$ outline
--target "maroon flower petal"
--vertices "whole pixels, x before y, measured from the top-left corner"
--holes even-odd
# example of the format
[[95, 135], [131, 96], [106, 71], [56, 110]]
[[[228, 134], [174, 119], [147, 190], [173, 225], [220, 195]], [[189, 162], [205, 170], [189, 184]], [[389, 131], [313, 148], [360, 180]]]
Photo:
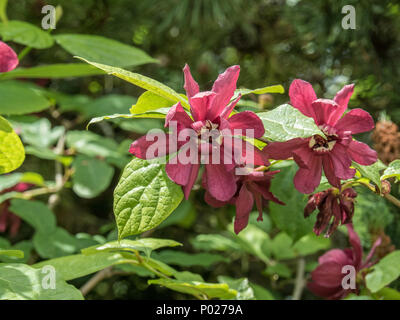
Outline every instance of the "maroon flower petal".
[[187, 184], [183, 186], [184, 195], [186, 199], [188, 199], [191, 191], [195, 182], [197, 178], [200, 166], [199, 164], [193, 164], [191, 167], [188, 182]]
[[369, 113], [361, 109], [353, 109], [343, 116], [344, 117], [339, 120], [335, 126], [336, 129], [340, 131], [351, 131], [352, 134], [355, 134], [364, 132], [368, 132], [374, 128], [374, 123], [373, 119]]
[[306, 116], [314, 118], [314, 111], [311, 105], [314, 100], [318, 99], [310, 83], [299, 79], [295, 79], [291, 84], [289, 89], [289, 93], [291, 105], [298, 109], [300, 111]]
[[188, 98], [190, 98], [198, 93], [199, 93], [199, 86], [195, 80], [193, 78], [190, 71], [190, 68], [186, 63], [185, 66], [183, 69], [185, 81], [184, 88], [186, 92]]
[[242, 95], [240, 93], [237, 98], [232, 101], [229, 105], [224, 108], [220, 115], [221, 118], [227, 119], [229, 117], [236, 105], [239, 101], [240, 100]]
[[332, 249], [327, 252], [318, 259], [319, 264], [323, 264], [329, 262], [334, 262], [340, 265], [350, 265], [352, 262], [343, 250], [337, 249]]
[[320, 183], [322, 172], [322, 161], [321, 157], [314, 157], [310, 163], [310, 169], [300, 168], [297, 172], [294, 178], [294, 184], [296, 189], [300, 192], [306, 194], [312, 193], [319, 185]]
[[354, 255], [354, 261], [353, 263], [357, 270], [359, 270], [362, 262], [362, 249], [361, 242], [359, 237], [355, 231], [353, 226], [350, 222], [349, 224], [345, 224], [348, 230], [350, 244], [352, 245]]
[[217, 93], [216, 97], [212, 103], [212, 107], [208, 110], [207, 117], [211, 121], [221, 114], [222, 110], [227, 106], [231, 98], [234, 94], [236, 87], [237, 80], [239, 76], [240, 70], [240, 66], [236, 65], [226, 68], [226, 71], [218, 76], [217, 80], [214, 83], [212, 89], [213, 92]]
[[344, 276], [342, 273], [342, 269], [343, 265], [331, 261], [318, 265], [316, 269], [311, 273], [312, 280], [321, 286], [331, 288], [336, 288], [341, 286], [342, 280]]
[[165, 127], [168, 127], [171, 121], [175, 121], [184, 128], [186, 128], [190, 127], [193, 122], [182, 106], [180, 102], [178, 102], [178, 103], [172, 106], [169, 110], [166, 116], [165, 123]]
[[328, 180], [329, 183], [333, 186], [339, 188], [341, 184], [340, 181], [340, 180], [336, 175], [334, 168], [333, 162], [331, 158], [330, 154], [329, 154], [322, 156], [323, 160], [322, 158], [323, 167], [325, 175]]
[[235, 204], [236, 204], [236, 214], [234, 224], [234, 232], [237, 234], [247, 226], [249, 218], [249, 215], [253, 207], [254, 199], [252, 194], [246, 187], [244, 183], [241, 188]]
[[206, 92], [201, 92], [189, 98], [189, 102], [191, 109], [191, 113], [195, 121], [202, 121], [206, 119], [207, 111], [207, 110], [211, 108], [213, 100], [215, 99], [216, 95], [214, 92], [208, 91], [204, 91]]
[[346, 180], [352, 178], [357, 170], [349, 168], [351, 165], [351, 159], [347, 153], [347, 149], [340, 144], [341, 143], [336, 143], [333, 149], [330, 153], [330, 156], [333, 164], [334, 170], [336, 177]]
[[215, 208], [217, 208], [225, 206], [228, 202], [224, 201], [220, 201], [211, 196], [211, 195], [207, 190], [205, 193], [204, 199], [206, 203]]
[[307, 169], [311, 169], [312, 164], [314, 157], [318, 157], [308, 146], [304, 146], [299, 148], [298, 148], [293, 151], [293, 157], [296, 163], [297, 163], [299, 167]]
[[170, 159], [165, 168], [167, 174], [169, 178], [177, 184], [184, 186], [188, 184], [189, 182], [189, 178], [191, 177], [192, 169], [193, 164], [182, 164], [177, 154], [171, 159]]
[[221, 201], [229, 201], [235, 194], [237, 189], [235, 176], [232, 172], [228, 172], [224, 164], [206, 164], [205, 169], [207, 189], [214, 198]]
[[241, 135], [246, 137], [246, 130], [253, 130], [253, 134], [254, 134], [253, 138], [259, 138], [263, 136], [265, 131], [263, 124], [261, 120], [254, 112], [248, 111], [242, 111], [244, 112], [237, 113], [227, 119], [229, 123], [231, 130], [238, 129], [242, 130]]
[[364, 143], [353, 140], [354, 141], [351, 141], [347, 150], [348, 153], [352, 160], [362, 165], [370, 165], [376, 162], [378, 158], [377, 156], [377, 152]]
[[374, 255], [375, 253], [376, 248], [380, 246], [382, 242], [382, 239], [379, 237], [374, 243], [369, 253], [368, 254], [367, 258], [366, 258], [364, 263], [362, 267], [361, 265], [361, 268], [367, 268], [374, 264], [372, 263], [370, 263], [370, 261]]
[[332, 288], [321, 286], [317, 283], [315, 282], [311, 282], [307, 284], [307, 288], [314, 294], [318, 296], [323, 297], [329, 299], [333, 299], [338, 296], [340, 296], [344, 293], [344, 289], [340, 286]]
[[338, 92], [334, 98], [334, 100], [339, 106], [335, 112], [332, 116], [331, 121], [333, 125], [340, 119], [343, 114], [347, 109], [348, 105], [348, 103], [354, 91], [354, 84], [350, 84], [345, 86]]
[[295, 138], [284, 142], [273, 142], [269, 143], [265, 148], [264, 146], [263, 152], [267, 153], [268, 158], [279, 160], [284, 160], [289, 158], [293, 156], [293, 151], [303, 146], [308, 146], [308, 140], [306, 139], [299, 138]]
[[12, 48], [11, 48], [6, 44], [4, 42], [0, 41], [0, 72], [8, 72], [16, 68], [18, 64], [19, 63], [17, 54], [16, 54]]
[[325, 124], [332, 125], [331, 117], [336, 111], [339, 107], [333, 100], [323, 99], [317, 99], [312, 103], [312, 107], [314, 111], [315, 117], [315, 121], [317, 125], [323, 125]]
[[[169, 143], [169, 135], [164, 135], [148, 134], [141, 137], [133, 142], [130, 147], [129, 152], [133, 155], [141, 159], [151, 159], [164, 156], [170, 152], [174, 152], [174, 150], [170, 150]], [[149, 150], [150, 146], [154, 149]], [[152, 145], [156, 143], [158, 145]], [[156, 147], [159, 146], [159, 148]]]

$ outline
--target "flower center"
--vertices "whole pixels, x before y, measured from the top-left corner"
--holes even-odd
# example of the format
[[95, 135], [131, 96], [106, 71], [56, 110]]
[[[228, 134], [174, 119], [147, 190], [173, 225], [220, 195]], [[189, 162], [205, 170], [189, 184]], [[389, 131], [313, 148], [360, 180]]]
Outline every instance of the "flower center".
[[203, 127], [199, 130], [198, 134], [200, 142], [207, 142], [212, 144], [213, 140], [220, 144], [222, 143], [222, 134], [221, 136], [219, 129], [218, 131], [219, 125], [215, 123], [213, 123], [209, 120], [206, 120], [206, 121]]
[[319, 126], [319, 128], [324, 133], [327, 138], [327, 139], [324, 138], [319, 135], [315, 135], [311, 138], [309, 142], [309, 146], [312, 150], [317, 152], [319, 153], [323, 153], [331, 151], [335, 145], [338, 139], [339, 139], [335, 129], [331, 127], [326, 125]]

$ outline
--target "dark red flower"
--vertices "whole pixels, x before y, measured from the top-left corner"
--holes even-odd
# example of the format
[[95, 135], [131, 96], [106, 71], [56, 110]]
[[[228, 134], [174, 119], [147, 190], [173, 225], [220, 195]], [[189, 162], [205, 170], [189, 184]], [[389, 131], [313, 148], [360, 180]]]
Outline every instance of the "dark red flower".
[[[154, 142], [149, 135], [140, 138], [132, 143], [130, 152], [138, 158], [147, 159], [167, 154], [171, 155], [166, 167], [167, 176], [176, 183], [183, 186], [185, 197], [189, 197], [190, 192], [197, 177], [201, 161], [205, 157], [210, 157], [205, 164], [206, 189], [219, 201], [229, 201], [236, 192], [234, 167], [244, 159], [256, 165], [263, 165], [267, 160], [259, 150], [239, 137], [233, 137], [233, 130], [238, 129], [244, 131], [249, 129], [254, 131], [254, 138], [260, 138], [264, 133], [264, 128], [261, 120], [255, 113], [248, 111], [241, 112], [230, 116], [241, 95], [232, 101], [240, 69], [240, 66], [232, 66], [222, 73], [214, 83], [211, 91], [199, 92], [199, 86], [192, 77], [188, 65], [184, 67], [185, 83], [184, 87], [186, 91], [190, 106], [190, 116], [184, 109], [180, 103], [175, 104], [169, 111], [166, 117], [165, 126], [170, 128], [174, 134], [169, 135], [162, 141], [167, 147], [164, 153], [160, 152], [149, 156], [147, 152]], [[240, 146], [241, 159], [236, 159], [233, 154], [235, 142]], [[185, 164], [178, 155], [183, 152], [187, 156], [188, 160]], [[252, 152], [252, 159], [245, 151], [249, 145]], [[211, 159], [212, 152], [219, 154], [218, 159]], [[226, 141], [228, 137], [233, 141], [228, 148]], [[177, 150], [171, 145], [171, 141], [176, 141]], [[179, 138], [180, 134], [186, 137], [182, 142]], [[176, 123], [176, 128], [172, 125]], [[242, 132], [242, 136], [247, 134]], [[229, 161], [225, 161], [227, 156]]]
[[318, 135], [304, 139], [299, 137], [285, 142], [274, 142], [267, 145], [264, 150], [271, 159], [286, 159], [292, 156], [300, 168], [294, 178], [294, 184], [297, 190], [303, 193], [312, 193], [319, 185], [322, 173], [322, 167], [330, 185], [340, 188], [340, 179], [349, 179], [354, 176], [355, 170], [350, 168], [352, 160], [362, 165], [370, 165], [377, 161], [377, 153], [366, 144], [353, 140], [352, 135], [358, 133], [370, 131], [374, 128], [374, 122], [369, 113], [361, 109], [352, 109], [342, 117], [347, 108], [348, 102], [353, 92], [354, 85], [347, 85], [335, 95], [334, 100], [318, 99], [311, 85], [307, 82], [297, 79], [292, 82], [289, 91], [291, 104], [305, 115], [312, 118], [327, 138]]
[[314, 231], [316, 235], [319, 235], [330, 225], [325, 235], [327, 238], [335, 231], [340, 224], [346, 224], [351, 222], [354, 212], [354, 202], [357, 195], [356, 191], [350, 187], [341, 192], [337, 189], [329, 189], [310, 196], [307, 204], [304, 210], [304, 216], [307, 218], [314, 210], [318, 209], [319, 211], [316, 222], [314, 226]]
[[8, 45], [1, 41], [0, 42], [0, 72], [7, 72], [12, 70], [16, 68], [18, 64], [19, 63], [17, 54]]
[[362, 260], [362, 256], [363, 252], [360, 239], [354, 230], [352, 224], [346, 224], [349, 235], [349, 240], [352, 247], [344, 250], [338, 249], [334, 249], [327, 252], [319, 258], [319, 264], [315, 270], [311, 273], [312, 282], [308, 283], [307, 288], [316, 295], [328, 299], [342, 299], [350, 293], [358, 293], [359, 289], [356, 282], [356, 288], [344, 288], [343, 284], [343, 280], [347, 273], [347, 271], [343, 268], [346, 266], [352, 266], [356, 272], [356, 280], [358, 275], [361, 275], [360, 271], [373, 265], [371, 261], [376, 248], [380, 245], [381, 239], [379, 238], [373, 245], [369, 253], [364, 262]]
[[[11, 237], [14, 237], [18, 232], [21, 223], [21, 219], [16, 215], [9, 210], [10, 205], [10, 201], [7, 200], [0, 204], [0, 232], [4, 232], [8, 229]], [[31, 187], [31, 185], [26, 183], [19, 183], [11, 188], [6, 189], [1, 191], [0, 194], [4, 194], [12, 191], [21, 192], [25, 191]]]
[[[237, 234], [247, 226], [251, 210], [252, 211], [255, 201], [259, 214], [257, 221], [263, 221], [263, 206], [267, 205], [269, 201], [273, 201], [282, 205], [285, 205], [269, 191], [270, 187], [270, 182], [274, 175], [280, 171], [258, 171], [257, 169], [246, 175], [237, 176], [237, 193], [228, 201], [222, 202], [215, 199], [207, 190], [205, 194], [205, 201], [210, 205], [214, 207], [220, 207], [228, 204], [234, 204], [236, 207], [236, 214], [234, 224], [234, 232]], [[203, 176], [203, 185], [206, 185], [205, 176]]]

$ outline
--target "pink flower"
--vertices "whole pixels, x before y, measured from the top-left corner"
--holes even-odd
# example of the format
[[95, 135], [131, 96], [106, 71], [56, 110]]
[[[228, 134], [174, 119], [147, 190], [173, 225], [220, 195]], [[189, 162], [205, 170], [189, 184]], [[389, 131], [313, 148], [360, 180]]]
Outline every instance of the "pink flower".
[[344, 266], [353, 266], [357, 274], [360, 275], [362, 270], [370, 267], [374, 264], [370, 262], [374, 254], [375, 250], [381, 243], [380, 237], [373, 245], [369, 253], [364, 262], [362, 262], [362, 255], [363, 253], [360, 239], [354, 230], [352, 224], [348, 224], [347, 227], [349, 235], [349, 240], [353, 248], [343, 249], [334, 249], [327, 252], [319, 258], [319, 264], [315, 270], [311, 273], [312, 282], [308, 283], [307, 288], [316, 295], [328, 299], [342, 299], [350, 293], [358, 293], [359, 289], [356, 285], [356, 289], [345, 289], [342, 284], [343, 278], [349, 273], [343, 269]]
[[319, 192], [311, 196], [304, 210], [304, 216], [307, 218], [314, 210], [318, 209], [319, 211], [316, 222], [314, 226], [314, 231], [317, 236], [321, 234], [324, 229], [325, 231], [333, 216], [333, 220], [324, 236], [328, 237], [335, 231], [340, 224], [344, 224], [351, 223], [354, 212], [354, 202], [357, 195], [356, 191], [350, 187], [341, 192], [337, 189], [329, 189], [322, 192]]
[[[18, 233], [21, 223], [21, 219], [16, 215], [9, 210], [10, 205], [10, 201], [7, 200], [0, 204], [0, 232], [5, 232], [8, 228], [11, 237], [14, 237]], [[19, 183], [11, 188], [6, 189], [1, 191], [0, 194], [3, 194], [14, 191], [21, 192], [25, 191], [31, 187], [30, 184], [23, 183]]]
[[[230, 116], [241, 95], [231, 102], [240, 70], [239, 66], [231, 66], [215, 80], [211, 91], [200, 92], [198, 84], [192, 77], [188, 64], [184, 69], [185, 82], [184, 86], [190, 105], [190, 116], [184, 109], [180, 103], [175, 104], [169, 111], [165, 120], [165, 126], [174, 130], [173, 124], [177, 124], [172, 139], [170, 134], [166, 137], [164, 142], [167, 146], [164, 154], [158, 152], [153, 156], [149, 156], [147, 152], [153, 143], [148, 136], [144, 136], [133, 142], [129, 151], [138, 158], [147, 159], [171, 154], [171, 156], [166, 166], [166, 172], [170, 179], [183, 187], [184, 193], [187, 199], [198, 175], [200, 164], [199, 158], [210, 156], [209, 162], [205, 164], [206, 187], [212, 196], [220, 201], [228, 201], [233, 197], [237, 190], [234, 169], [239, 161], [233, 156], [235, 142], [231, 143], [229, 149], [225, 139], [229, 136], [232, 141], [232, 130], [239, 129], [243, 131], [247, 129], [254, 130], [254, 138], [260, 138], [264, 133], [263, 123], [255, 113], [248, 111], [241, 112]], [[233, 140], [240, 146], [240, 154], [242, 158], [256, 165], [263, 165], [267, 160], [262, 152], [236, 136]], [[189, 153], [190, 163], [183, 163], [179, 155], [174, 155], [176, 151]], [[174, 137], [185, 133], [194, 135], [194, 139], [179, 141]], [[211, 161], [211, 155], [214, 151], [219, 151], [219, 161]], [[244, 151], [246, 147], [251, 147], [253, 159]], [[171, 141], [176, 141], [177, 150], [171, 145]], [[226, 157], [232, 161], [225, 161]], [[194, 149], [194, 153], [190, 152]]]
[[297, 79], [292, 82], [289, 91], [291, 104], [305, 115], [313, 118], [320, 129], [326, 135], [326, 139], [319, 135], [304, 139], [299, 137], [285, 142], [274, 142], [267, 145], [264, 150], [271, 159], [286, 159], [292, 156], [300, 168], [294, 178], [294, 184], [297, 190], [303, 193], [312, 193], [320, 183], [322, 167], [330, 185], [340, 188], [340, 179], [349, 179], [354, 176], [355, 170], [350, 168], [352, 160], [362, 165], [370, 165], [377, 161], [377, 153], [366, 144], [353, 140], [352, 135], [358, 133], [370, 131], [374, 128], [374, 122], [369, 113], [361, 109], [352, 109], [342, 117], [347, 108], [348, 102], [353, 92], [354, 85], [347, 85], [336, 94], [334, 100], [318, 99], [311, 85], [307, 82]]
[[[216, 199], [207, 191], [205, 195], [205, 201], [210, 205], [214, 207], [221, 207], [227, 204], [234, 204], [236, 207], [236, 214], [234, 224], [234, 232], [237, 234], [247, 226], [250, 213], [251, 212], [255, 201], [259, 214], [258, 221], [263, 221], [263, 206], [267, 205], [270, 200], [283, 205], [285, 204], [278, 199], [269, 191], [270, 187], [270, 181], [278, 171], [261, 171], [253, 170], [250, 174], [246, 175], [237, 176], [237, 191], [233, 198], [228, 201], [223, 202]], [[206, 185], [205, 176], [203, 176], [203, 185]]]
[[17, 54], [8, 45], [1, 41], [0, 42], [0, 72], [8, 72], [16, 68], [19, 62], [18, 59]]

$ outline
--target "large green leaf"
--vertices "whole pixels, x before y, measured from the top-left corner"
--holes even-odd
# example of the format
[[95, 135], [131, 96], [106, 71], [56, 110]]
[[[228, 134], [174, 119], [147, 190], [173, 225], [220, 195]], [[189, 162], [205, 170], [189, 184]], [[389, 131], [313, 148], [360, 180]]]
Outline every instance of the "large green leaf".
[[72, 178], [73, 184], [73, 189], [76, 194], [83, 198], [93, 198], [97, 196], [104, 191], [108, 187], [111, 182], [112, 178], [114, 174], [114, 168], [105, 162], [105, 161], [83, 155], [78, 155], [75, 159], [73, 163], [74, 173]]
[[98, 252], [98, 253], [89, 255], [77, 254], [43, 261], [32, 266], [35, 268], [41, 268], [47, 265], [53, 266], [60, 277], [65, 280], [70, 280], [82, 277], [93, 273], [113, 265], [123, 263], [129, 263], [137, 260], [128, 259], [119, 253], [107, 252]]
[[162, 108], [167, 108], [172, 106], [173, 102], [172, 101], [154, 93], [150, 91], [146, 91], [139, 97], [136, 104], [131, 107], [130, 112], [133, 114], [138, 114], [156, 110]]
[[237, 291], [229, 288], [229, 286], [225, 283], [221, 284], [207, 283], [195, 281], [184, 281], [169, 279], [157, 279], [153, 280], [149, 280], [148, 283], [151, 284], [156, 284], [167, 287], [172, 290], [196, 296], [197, 297], [204, 297], [210, 299], [214, 298], [225, 299], [234, 299], [237, 295]]
[[119, 42], [115, 40], [93, 35], [63, 34], [54, 36], [56, 42], [60, 45], [67, 51], [72, 54], [94, 62], [111, 64], [119, 67], [136, 66], [148, 63], [153, 63], [158, 61], [149, 56], [143, 51], [134, 47]]
[[181, 187], [172, 182], [166, 174], [164, 165], [136, 158], [134, 158], [125, 168], [114, 193], [114, 211], [119, 233], [119, 238], [141, 233], [157, 226], [168, 217], [183, 199], [183, 194]]
[[56, 272], [55, 275], [55, 289], [48, 288], [43, 285], [46, 279], [45, 278], [48, 274], [39, 269], [36, 269], [24, 264], [0, 264], [0, 300], [82, 300], [83, 298], [81, 292], [73, 286], [66, 283]]
[[389, 179], [390, 178], [395, 177], [397, 182], [398, 181], [400, 180], [400, 159], [398, 159], [393, 161], [392, 161], [383, 173], [382, 177], [381, 175], [381, 180]]
[[8, 250], [0, 249], [0, 255], [4, 255], [10, 257], [19, 258], [23, 258], [24, 256], [24, 252], [20, 250]]
[[13, 199], [11, 202], [10, 211], [14, 213], [20, 217], [38, 231], [38, 232], [50, 234], [52, 232], [56, 230], [56, 220], [54, 215], [52, 211], [43, 203], [39, 201], [19, 199]]
[[259, 94], [274, 93], [278, 93], [283, 94], [285, 91], [282, 85], [273, 85], [271, 86], [267, 86], [262, 88], [254, 89], [239, 89], [235, 90], [235, 97], [240, 93], [242, 96], [250, 94]]
[[14, 115], [25, 114], [42, 111], [50, 106], [51, 102], [45, 98], [41, 90], [32, 84], [28, 84], [16, 81], [8, 81], [0, 83], [0, 93], [1, 99], [0, 110], [0, 114], [10, 115]]
[[192, 246], [198, 250], [202, 250], [209, 251], [213, 250], [222, 251], [235, 251], [241, 248], [240, 247], [239, 244], [233, 240], [229, 238], [219, 234], [201, 234], [192, 239], [191, 242]]
[[185, 267], [198, 266], [208, 268], [217, 263], [225, 262], [229, 262], [229, 259], [219, 254], [205, 253], [198, 253], [190, 254], [185, 252], [169, 250], [162, 250], [164, 251], [152, 253], [152, 257], [155, 259], [171, 265], [176, 265]]
[[146, 238], [141, 239], [131, 240], [122, 240], [109, 242], [104, 244], [98, 245], [81, 250], [83, 254], [92, 254], [101, 251], [130, 251], [134, 250], [149, 253], [154, 250], [156, 250], [165, 247], [170, 247], [181, 246], [182, 244], [173, 240], [166, 239]]
[[77, 57], [84, 61], [108, 73], [149, 91], [155, 94], [173, 102], [177, 102], [180, 101], [185, 107], [189, 108], [186, 98], [176, 92], [171, 88], [155, 80], [140, 74], [134, 73], [118, 68], [90, 61], [83, 58]]
[[3, 74], [2, 79], [29, 78], [33, 78], [57, 79], [61, 78], [61, 79], [73, 77], [78, 77], [95, 75], [104, 74], [104, 72], [94, 67], [87, 64], [81, 63], [70, 63], [66, 64], [58, 64], [46, 65], [38, 66], [30, 68], [19, 68], [9, 72]]
[[304, 208], [307, 202], [307, 197], [296, 190], [293, 185], [293, 178], [298, 168], [293, 164], [290, 166], [281, 168], [281, 172], [274, 178], [272, 185], [271, 190], [279, 199], [285, 203], [284, 207], [270, 201], [270, 215], [278, 228], [285, 232], [295, 241], [307, 234], [311, 232], [316, 219], [315, 214], [306, 219], [304, 217]]
[[258, 113], [257, 114], [261, 119], [265, 128], [264, 138], [273, 141], [286, 141], [295, 138], [306, 138], [315, 135], [325, 136], [315, 123], [313, 119], [305, 116], [298, 110], [288, 104], [284, 104], [276, 108], [271, 111]]
[[54, 41], [50, 34], [44, 31], [38, 27], [32, 24], [26, 22], [13, 20], [15, 21], [8, 21], [8, 23], [0, 23], [0, 34], [2, 37], [3, 41], [11, 41], [28, 46], [34, 48], [39, 49], [43, 49], [51, 47], [53, 45]]
[[14, 131], [11, 126], [9, 122], [0, 116], [0, 174], [7, 173], [16, 169], [22, 164], [25, 158], [25, 153], [24, 148], [20, 139]]
[[393, 252], [386, 256], [375, 265], [373, 267], [373, 271], [366, 276], [366, 282], [368, 289], [374, 293], [380, 290], [384, 287], [389, 284], [400, 276], [400, 250], [398, 250]]

